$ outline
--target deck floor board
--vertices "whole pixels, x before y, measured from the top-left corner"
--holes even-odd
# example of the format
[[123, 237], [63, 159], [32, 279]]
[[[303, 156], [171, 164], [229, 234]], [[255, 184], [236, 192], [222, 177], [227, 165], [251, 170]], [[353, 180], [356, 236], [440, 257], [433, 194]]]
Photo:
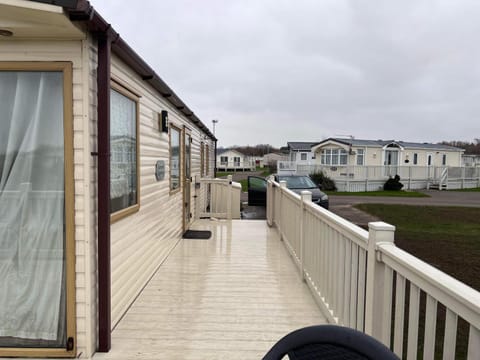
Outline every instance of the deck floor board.
[[309, 325], [326, 323], [326, 319], [319, 310], [275, 230], [268, 227], [265, 221], [247, 220], [229, 222], [202, 220], [194, 223], [192, 229], [212, 230], [212, 238], [208, 240], [181, 240], [128, 311], [112, 333], [112, 350], [108, 353], [96, 353], [95, 359], [260, 359], [276, 341], [292, 330]]

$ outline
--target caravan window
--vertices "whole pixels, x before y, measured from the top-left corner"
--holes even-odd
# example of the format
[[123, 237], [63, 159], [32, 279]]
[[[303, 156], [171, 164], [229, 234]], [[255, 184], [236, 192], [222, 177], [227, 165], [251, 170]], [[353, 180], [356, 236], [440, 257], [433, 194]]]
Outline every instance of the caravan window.
[[125, 89], [113, 83], [110, 96], [110, 147], [111, 151], [110, 170], [110, 211], [112, 215], [112, 220], [115, 221], [133, 212], [137, 211], [139, 206], [138, 184], [138, 110], [137, 99]]
[[176, 126], [171, 126], [169, 131], [170, 135], [170, 187], [171, 193], [179, 189], [180, 189], [180, 138], [181, 130], [175, 127]]
[[357, 160], [356, 164], [360, 166], [363, 166], [364, 164], [364, 149], [357, 149], [356, 152]]
[[322, 150], [321, 157], [321, 164], [324, 165], [346, 165], [347, 163], [348, 155], [346, 150], [336, 148], [338, 149], [326, 149]]

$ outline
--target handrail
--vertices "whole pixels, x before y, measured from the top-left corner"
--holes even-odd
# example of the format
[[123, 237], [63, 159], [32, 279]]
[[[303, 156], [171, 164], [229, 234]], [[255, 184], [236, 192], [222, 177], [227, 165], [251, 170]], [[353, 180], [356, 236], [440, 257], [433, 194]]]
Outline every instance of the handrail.
[[[276, 226], [284, 243], [312, 294], [328, 321], [360, 330], [375, 337], [393, 350], [401, 359], [405, 352], [407, 359], [417, 359], [419, 339], [423, 339], [423, 358], [432, 358], [443, 350], [443, 359], [455, 359], [457, 350], [456, 341], [463, 330], [457, 324], [459, 316], [469, 323], [468, 350], [468, 359], [477, 358], [480, 351], [480, 292], [464, 284], [394, 245], [394, 226], [381, 222], [370, 222], [368, 232], [311, 202], [311, 193], [306, 191], [299, 195], [286, 188], [286, 182], [276, 183], [270, 179], [267, 183], [267, 221], [270, 226]], [[441, 350], [434, 346], [439, 340], [436, 333], [438, 303], [446, 307], [443, 346]], [[419, 323], [420, 313], [425, 313], [424, 325]], [[420, 301], [423, 293], [427, 301]], [[404, 338], [408, 340], [404, 350]], [[423, 338], [418, 332], [424, 331]]]
[[240, 200], [241, 184], [232, 181], [232, 175], [228, 175], [226, 179], [196, 178], [195, 195], [197, 209], [196, 212], [196, 218], [212, 218], [212, 217], [225, 219], [240, 218]]
[[452, 309], [456, 309], [457, 314], [466, 319], [473, 325], [480, 329], [480, 292], [477, 291], [447, 274], [437, 269], [405, 251], [391, 244], [379, 244], [377, 248], [380, 254], [380, 261], [384, 263], [402, 275], [439, 301], [448, 308]]

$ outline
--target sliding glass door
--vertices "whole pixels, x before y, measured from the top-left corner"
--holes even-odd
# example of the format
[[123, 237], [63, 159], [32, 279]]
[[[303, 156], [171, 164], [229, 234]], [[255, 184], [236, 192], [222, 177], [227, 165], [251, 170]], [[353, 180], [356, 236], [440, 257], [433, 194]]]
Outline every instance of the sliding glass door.
[[67, 63], [0, 63], [0, 356], [35, 356], [41, 353], [45, 355], [74, 355], [74, 284], [73, 217], [72, 134], [71, 65]]

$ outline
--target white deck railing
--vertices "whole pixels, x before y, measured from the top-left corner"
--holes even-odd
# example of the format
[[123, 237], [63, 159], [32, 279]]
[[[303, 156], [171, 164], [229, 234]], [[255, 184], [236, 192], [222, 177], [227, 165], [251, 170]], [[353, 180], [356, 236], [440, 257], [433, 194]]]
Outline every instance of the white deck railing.
[[230, 175], [225, 179], [220, 179], [200, 178], [196, 179], [195, 189], [196, 203], [197, 209], [196, 213], [198, 218], [207, 218], [236, 219], [240, 219], [240, 202], [241, 184], [232, 181], [232, 176]]
[[[456, 349], [457, 334], [467, 347], [468, 359], [478, 359], [480, 352], [480, 293], [395, 246], [393, 242], [395, 227], [382, 222], [370, 223], [368, 232], [340, 217], [312, 203], [310, 194], [306, 191], [300, 196], [287, 189], [284, 183], [269, 181], [267, 191], [267, 221], [270, 226], [276, 226], [286, 246], [300, 270], [313, 295], [330, 322], [354, 328], [370, 334], [391, 348], [400, 358], [417, 359], [417, 353], [423, 346], [422, 359], [433, 359], [434, 355], [444, 359], [457, 359], [462, 349]], [[469, 329], [465, 332], [457, 326], [459, 317], [467, 321]], [[440, 307], [445, 310], [445, 321], [440, 314]], [[443, 343], [443, 347], [434, 348], [436, 343]], [[435, 331], [445, 322], [439, 334]]]
[[371, 191], [380, 189], [389, 177], [399, 174], [400, 180], [404, 185], [404, 189], [425, 189], [434, 184], [441, 184], [450, 189], [458, 189], [480, 187], [480, 167], [461, 167], [431, 166], [354, 166], [346, 165], [330, 166], [315, 164], [305, 164], [290, 162], [279, 162], [277, 164], [279, 174], [296, 174], [307, 175], [320, 171], [335, 181], [339, 191]]

